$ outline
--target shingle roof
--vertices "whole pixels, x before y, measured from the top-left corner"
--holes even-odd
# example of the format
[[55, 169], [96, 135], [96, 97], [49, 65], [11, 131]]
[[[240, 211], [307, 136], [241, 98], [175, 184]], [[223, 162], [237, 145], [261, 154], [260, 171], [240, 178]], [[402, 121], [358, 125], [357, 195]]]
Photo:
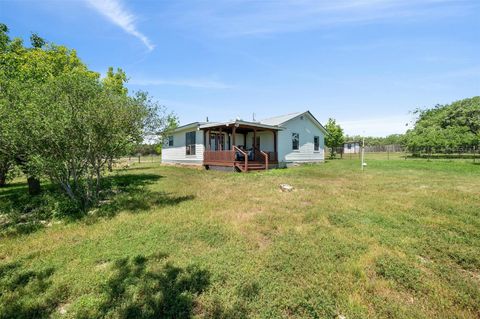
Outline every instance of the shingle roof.
[[195, 127], [200, 128], [212, 127], [222, 125], [229, 125], [235, 123], [241, 123], [250, 125], [255, 126], [270, 126], [270, 128], [280, 127], [276, 129], [281, 129], [282, 124], [303, 114], [307, 114], [326, 132], [325, 128], [322, 125], [308, 110], [303, 112], [297, 112], [264, 119], [257, 122], [251, 122], [239, 120], [234, 120], [227, 122], [195, 122], [184, 125], [177, 128], [173, 131], [179, 131], [183, 130], [187, 128]]
[[292, 119], [306, 112], [295, 112], [297, 113], [292, 113], [284, 115], [268, 118], [259, 121], [261, 123], [274, 126], [277, 125], [279, 125]]

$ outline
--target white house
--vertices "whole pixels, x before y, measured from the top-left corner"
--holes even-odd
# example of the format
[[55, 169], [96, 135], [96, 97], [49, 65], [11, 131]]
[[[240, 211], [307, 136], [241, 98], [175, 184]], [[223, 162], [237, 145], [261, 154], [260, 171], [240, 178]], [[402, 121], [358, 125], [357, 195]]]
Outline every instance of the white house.
[[288, 166], [294, 163], [319, 162], [324, 162], [324, 137], [327, 131], [314, 116], [308, 111], [269, 118], [259, 121], [251, 122], [240, 120], [234, 120], [226, 122], [196, 122], [176, 128], [166, 140], [162, 152], [162, 163], [192, 164], [203, 165], [207, 169], [215, 169], [244, 171], [266, 169], [270, 167]]

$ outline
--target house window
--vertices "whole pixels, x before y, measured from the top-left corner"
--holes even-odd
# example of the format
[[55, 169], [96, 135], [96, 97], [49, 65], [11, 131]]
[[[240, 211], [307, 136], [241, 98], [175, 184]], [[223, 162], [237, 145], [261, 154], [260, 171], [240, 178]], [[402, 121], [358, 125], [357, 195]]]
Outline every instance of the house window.
[[350, 143], [348, 143], [347, 146], [348, 149], [351, 149], [352, 148], [352, 144]]
[[174, 140], [173, 136], [168, 136], [168, 146], [170, 147], [174, 146]]
[[292, 149], [295, 150], [299, 150], [299, 134], [297, 133], [292, 133]]
[[319, 136], [314, 136], [314, 151], [319, 151]]
[[196, 148], [195, 150], [196, 142], [196, 132], [194, 131], [192, 132], [187, 132], [186, 135], [186, 155], [195, 155], [196, 153]]

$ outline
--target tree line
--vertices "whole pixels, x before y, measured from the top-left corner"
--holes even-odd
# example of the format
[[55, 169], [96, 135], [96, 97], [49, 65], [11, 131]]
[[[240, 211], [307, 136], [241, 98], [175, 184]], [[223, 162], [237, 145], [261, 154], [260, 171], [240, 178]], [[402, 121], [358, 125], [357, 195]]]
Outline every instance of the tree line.
[[440, 105], [427, 109], [418, 109], [413, 112], [417, 117], [413, 128], [407, 131], [405, 139], [405, 144], [411, 152], [447, 153], [459, 151], [459, 149], [468, 150], [478, 149], [480, 142], [480, 96], [477, 96], [456, 101], [450, 104]]
[[364, 137], [359, 135], [349, 136], [344, 134], [343, 130], [335, 120], [330, 118], [325, 127], [328, 133], [325, 138], [325, 145], [331, 149], [330, 155], [334, 157], [336, 148], [343, 147], [344, 142], [353, 141], [360, 141], [365, 140], [365, 146], [372, 146], [400, 145], [405, 147], [414, 154], [421, 152], [438, 153], [445, 153], [458, 152], [459, 150], [468, 151], [478, 150], [480, 143], [480, 96], [468, 98], [457, 101], [450, 104], [441, 105], [437, 105], [432, 108], [417, 109], [412, 112], [416, 118], [411, 129], [407, 130], [406, 134], [394, 134], [383, 137]]
[[20, 173], [27, 177], [30, 195], [35, 195], [41, 191], [41, 180], [46, 178], [80, 208], [85, 209], [96, 203], [102, 184], [102, 177], [115, 159], [128, 154], [147, 137], [151, 140], [158, 137], [177, 121], [176, 116], [151, 99], [148, 93], [142, 91], [130, 93], [126, 88], [127, 76], [123, 70], [110, 67], [104, 77], [88, 68], [77, 55], [76, 51], [63, 46], [50, 43], [35, 34], [31, 34], [29, 47], [21, 38], [10, 38], [8, 27], [0, 23], [0, 186], [4, 186], [14, 175]]

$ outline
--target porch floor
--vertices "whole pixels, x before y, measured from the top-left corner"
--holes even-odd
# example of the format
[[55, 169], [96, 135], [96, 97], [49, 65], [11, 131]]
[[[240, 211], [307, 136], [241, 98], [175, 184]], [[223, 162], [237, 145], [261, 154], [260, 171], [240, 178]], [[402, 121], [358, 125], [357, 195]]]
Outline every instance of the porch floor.
[[[260, 161], [248, 161], [247, 168], [245, 165], [245, 161], [203, 161], [203, 165], [206, 169], [210, 169], [212, 167], [226, 167], [239, 170], [243, 172], [263, 170], [267, 170], [267, 167], [265, 163]], [[270, 161], [268, 164], [268, 169], [277, 167], [278, 161]]]

